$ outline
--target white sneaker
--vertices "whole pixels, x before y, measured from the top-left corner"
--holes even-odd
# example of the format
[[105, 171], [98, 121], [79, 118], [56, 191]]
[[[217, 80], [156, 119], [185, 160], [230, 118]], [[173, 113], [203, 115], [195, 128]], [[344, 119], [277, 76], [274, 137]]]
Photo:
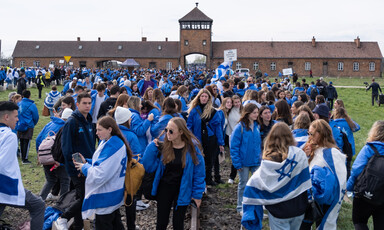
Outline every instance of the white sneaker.
[[68, 220], [64, 218], [59, 217], [56, 221], [53, 222], [53, 226], [55, 226], [57, 230], [68, 230]]
[[59, 196], [55, 196], [50, 193], [49, 193], [46, 198], [46, 201], [54, 201], [58, 200]]
[[136, 210], [139, 211], [144, 210], [148, 208], [149, 208], [150, 205], [149, 204], [145, 204], [142, 200], [138, 200], [136, 204]]
[[226, 183], [230, 184], [234, 184], [234, 180], [232, 179], [228, 179], [228, 182]]

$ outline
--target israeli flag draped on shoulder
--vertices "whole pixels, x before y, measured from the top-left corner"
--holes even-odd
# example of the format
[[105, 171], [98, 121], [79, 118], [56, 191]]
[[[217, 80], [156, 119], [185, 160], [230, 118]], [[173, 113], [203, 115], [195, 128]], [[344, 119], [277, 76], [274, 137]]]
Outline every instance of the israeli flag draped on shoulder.
[[111, 213], [122, 206], [124, 202], [124, 184], [127, 161], [127, 157], [126, 148], [123, 141], [118, 136], [112, 136], [108, 141], [102, 141], [92, 157], [92, 164], [86, 163], [82, 168], [82, 173], [86, 176], [85, 191], [85, 196], [82, 207], [82, 215], [83, 219], [89, 218], [94, 214], [103, 215]]
[[306, 154], [300, 149], [294, 146], [290, 146], [287, 159], [280, 163], [267, 160], [262, 160], [261, 165], [248, 181], [244, 191], [243, 202], [243, 210], [242, 225], [249, 229], [262, 229], [263, 210], [262, 206], [276, 204], [295, 198], [312, 187], [311, 183], [308, 162]]
[[214, 77], [211, 80], [211, 82], [213, 82], [217, 81], [221, 77], [225, 76], [227, 70], [231, 68], [233, 62], [224, 62], [220, 65], [219, 65], [215, 72], [216, 73]]

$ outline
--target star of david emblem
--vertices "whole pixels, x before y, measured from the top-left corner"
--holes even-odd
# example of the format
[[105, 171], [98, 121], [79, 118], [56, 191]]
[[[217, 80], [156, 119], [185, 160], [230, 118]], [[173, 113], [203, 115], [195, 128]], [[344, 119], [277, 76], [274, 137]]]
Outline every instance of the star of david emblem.
[[295, 161], [296, 154], [291, 158], [293, 159], [286, 159], [284, 164], [280, 169], [276, 170], [275, 171], [280, 174], [278, 181], [280, 181], [286, 177], [287, 175], [290, 179], [291, 177], [292, 172], [299, 162]]

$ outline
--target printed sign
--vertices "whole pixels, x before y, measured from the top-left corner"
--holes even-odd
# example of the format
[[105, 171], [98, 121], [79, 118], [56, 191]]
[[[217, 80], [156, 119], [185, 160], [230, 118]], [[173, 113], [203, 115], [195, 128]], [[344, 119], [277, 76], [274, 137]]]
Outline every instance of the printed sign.
[[64, 60], [60, 59], [62, 60], [59, 60], [59, 64], [64, 64]]
[[287, 69], [283, 69], [283, 75], [292, 75], [293, 73], [292, 68], [285, 68]]
[[228, 62], [237, 61], [237, 49], [233, 49], [229, 50], [224, 50], [224, 62]]

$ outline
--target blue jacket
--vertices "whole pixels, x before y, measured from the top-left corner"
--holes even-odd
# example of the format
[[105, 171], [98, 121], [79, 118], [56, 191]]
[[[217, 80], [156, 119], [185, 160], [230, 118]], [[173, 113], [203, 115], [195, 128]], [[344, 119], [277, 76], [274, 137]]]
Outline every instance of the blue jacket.
[[129, 108], [129, 109], [132, 113], [132, 116], [131, 129], [137, 136], [139, 140], [139, 144], [141, 145], [141, 148], [145, 149], [148, 144], [146, 133], [151, 124], [151, 123], [149, 120], [145, 119], [145, 120], [140, 117], [140, 113], [137, 111], [133, 109]]
[[[223, 129], [221, 125], [221, 118], [220, 114], [216, 112], [209, 122], [209, 125], [207, 126], [208, 134], [209, 137], [215, 135], [217, 139], [219, 146], [224, 146]], [[199, 113], [197, 109], [201, 111], [201, 110], [200, 106], [196, 106], [196, 107], [192, 109], [188, 117], [187, 124], [188, 129], [193, 132], [194, 135], [198, 138], [200, 142], [202, 142], [201, 135], [201, 119]]]
[[302, 87], [295, 87], [293, 90], [293, 94], [296, 95], [295, 91], [298, 90], [298, 93], [303, 92], [305, 92], [305, 89]]
[[241, 99], [244, 95], [246, 90], [244, 89], [238, 89], [238, 91], [237, 89], [235, 93], [241, 97]]
[[[96, 98], [98, 94], [98, 93], [91, 95], [92, 103], [90, 112], [91, 116], [93, 115], [94, 105], [95, 107]], [[108, 98], [110, 97], [106, 94], [105, 95], [104, 101]]]
[[66, 95], [64, 94], [68, 91], [69, 87], [69, 84], [72, 82], [70, 81], [65, 84], [62, 93], [63, 91], [63, 95]]
[[63, 155], [65, 160], [65, 164], [66, 170], [69, 176], [77, 176], [78, 172], [74, 166], [72, 159], [72, 154], [78, 152], [82, 154], [86, 158], [91, 159], [95, 150], [95, 133], [92, 122], [92, 118], [90, 114], [87, 115], [87, 119], [76, 109], [69, 118], [63, 127], [61, 144]]
[[132, 151], [134, 160], [135, 159], [138, 159], [138, 157], [142, 158], [145, 148], [138, 144], [139, 142], [139, 141], [135, 133], [131, 130], [124, 126], [120, 125], [119, 126], [119, 127], [122, 133], [128, 142], [129, 145]]
[[150, 129], [151, 133], [153, 139], [158, 137], [163, 130], [164, 130], [167, 125], [169, 121], [170, 120], [174, 117], [182, 117], [182, 116], [176, 113], [177, 114], [169, 115], [171, 114], [166, 114], [160, 117], [159, 121], [150, 127], [152, 128]]
[[348, 138], [348, 141], [351, 143], [353, 155], [355, 155], [355, 142], [353, 132], [356, 132], [360, 130], [360, 125], [353, 121], [356, 127], [355, 131], [354, 129], [353, 131], [349, 126], [347, 122], [344, 118], [339, 118], [341, 119], [336, 119], [331, 121], [330, 124], [332, 124], [339, 127], [343, 132], [345, 132]]
[[347, 182], [347, 191], [353, 191], [354, 187], [357, 177], [361, 174], [371, 157], [375, 154], [373, 150], [369, 145], [370, 144], [374, 145], [377, 149], [380, 154], [380, 155], [384, 155], [384, 142], [375, 141], [374, 142], [370, 142], [365, 145], [361, 150], [357, 156], [352, 166], [351, 172], [351, 176], [349, 178]]
[[257, 86], [256, 88], [255, 84], [249, 84], [247, 88], [245, 89], [248, 90], [256, 90], [257, 92]]
[[[144, 84], [145, 79], [140, 80], [137, 84], [137, 86], [140, 92], [142, 92], [142, 91]], [[154, 89], [158, 88], [157, 86], [157, 82], [156, 80], [151, 78], [150, 80], [153, 82], [154, 82], [154, 87], [153, 87]]]
[[48, 135], [52, 130], [55, 134], [64, 126], [65, 122], [65, 121], [59, 118], [52, 116], [51, 119], [51, 121], [47, 124], [45, 126], [39, 134], [36, 139], [36, 151], [37, 151], [41, 143]]
[[230, 146], [230, 152], [233, 166], [238, 169], [245, 167], [258, 166], [260, 165], [262, 155], [261, 150], [261, 138], [257, 122], [254, 122], [253, 126], [253, 132], [250, 128], [249, 131], [241, 121], [235, 127], [231, 135]]
[[340, 150], [341, 152], [342, 150], [344, 145], [342, 137], [342, 134], [340, 130], [336, 124], [335, 123], [331, 123], [329, 124], [332, 130], [334, 141], [335, 139], [336, 144]]
[[[178, 199], [177, 200], [177, 206], [186, 206], [190, 204], [192, 198], [197, 199], [201, 199], [206, 186], [205, 181], [205, 165], [204, 160], [198, 148], [195, 147], [197, 152], [198, 162], [200, 162], [196, 165], [193, 163], [192, 158], [189, 152], [187, 152], [186, 157], [186, 162], [182, 177], [181, 182]], [[144, 155], [142, 162], [144, 166], [146, 172], [150, 173], [156, 171], [155, 177], [153, 182], [152, 195], [156, 195], [158, 186], [163, 175], [165, 169], [165, 165], [161, 161], [163, 156], [157, 157], [158, 153], [158, 149], [154, 143], [155, 142], [151, 142], [146, 149]]]
[[39, 119], [38, 109], [34, 103], [34, 101], [27, 98], [23, 98], [18, 104], [19, 108], [18, 114], [19, 122], [20, 124], [29, 126], [27, 127], [30, 128], [34, 128], [37, 123], [38, 123]]

